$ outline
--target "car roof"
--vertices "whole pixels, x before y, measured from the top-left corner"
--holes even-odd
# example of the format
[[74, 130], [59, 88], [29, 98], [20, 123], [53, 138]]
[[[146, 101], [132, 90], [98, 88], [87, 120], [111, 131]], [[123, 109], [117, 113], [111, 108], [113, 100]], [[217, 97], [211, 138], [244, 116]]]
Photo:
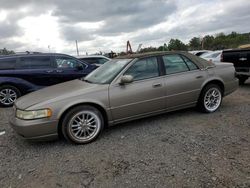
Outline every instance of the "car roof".
[[173, 54], [183, 55], [192, 61], [198, 66], [201, 68], [203, 68], [211, 66], [211, 62], [208, 62], [208, 61], [201, 58], [197, 56], [192, 54], [185, 51], [159, 51], [155, 52], [150, 52], [144, 53], [130, 54], [122, 56], [119, 56], [114, 59], [138, 59], [142, 58], [158, 56], [165, 55], [175, 55]]
[[110, 59], [108, 57], [101, 55], [80, 55], [78, 56], [74, 56], [77, 58], [101, 58]]
[[56, 56], [54, 55], [66, 56], [73, 57], [71, 56], [66, 54], [58, 53], [44, 53], [37, 52], [33, 53], [19, 53], [7, 55], [0, 55], [0, 59], [3, 58], [10, 58], [23, 57], [27, 57], [32, 56], [30, 57], [35, 56]]

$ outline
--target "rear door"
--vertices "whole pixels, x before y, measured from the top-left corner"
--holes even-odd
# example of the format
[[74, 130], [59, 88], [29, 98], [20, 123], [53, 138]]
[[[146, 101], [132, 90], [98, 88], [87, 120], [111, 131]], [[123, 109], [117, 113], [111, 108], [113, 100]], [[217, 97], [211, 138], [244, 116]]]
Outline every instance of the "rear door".
[[9, 58], [4, 58], [0, 59], [0, 76], [3, 77], [13, 77], [11, 76], [15, 75], [15, 74], [16, 58], [8, 57]]
[[168, 110], [179, 108], [186, 106], [191, 105], [197, 102], [201, 88], [202, 84], [207, 76], [207, 72], [198, 68], [193, 62], [186, 57], [178, 54], [168, 55], [162, 56], [162, 58], [165, 68], [166, 75], [165, 79], [166, 91], [166, 105]]
[[18, 60], [15, 73], [15, 77], [21, 78], [37, 86], [46, 86], [53, 85], [54, 83], [53, 79], [51, 76], [51, 74], [54, 70], [51, 63], [51, 57], [47, 55], [45, 56], [46, 55], [42, 56], [30, 56], [20, 57]]

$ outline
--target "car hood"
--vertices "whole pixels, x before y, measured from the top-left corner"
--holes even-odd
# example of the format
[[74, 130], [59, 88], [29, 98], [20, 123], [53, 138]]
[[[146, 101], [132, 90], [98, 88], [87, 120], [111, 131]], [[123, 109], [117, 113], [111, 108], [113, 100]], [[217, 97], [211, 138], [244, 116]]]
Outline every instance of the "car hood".
[[45, 101], [49, 101], [53, 102], [59, 100], [61, 100], [65, 98], [72, 97], [76, 95], [83, 94], [89, 91], [98, 86], [97, 84], [93, 84], [85, 82], [81, 80], [72, 80], [74, 81], [70, 81], [59, 84], [44, 88], [26, 95], [20, 98], [15, 102], [15, 106], [20, 109], [26, 109], [32, 106]]

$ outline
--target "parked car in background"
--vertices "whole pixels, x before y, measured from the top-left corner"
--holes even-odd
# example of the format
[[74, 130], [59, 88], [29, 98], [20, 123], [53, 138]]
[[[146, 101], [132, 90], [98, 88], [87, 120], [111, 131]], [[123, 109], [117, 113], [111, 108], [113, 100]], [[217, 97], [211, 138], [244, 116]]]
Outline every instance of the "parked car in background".
[[44, 87], [79, 78], [84, 77], [97, 67], [81, 61], [71, 56], [63, 54], [49, 53], [25, 53], [21, 54], [4, 56], [0, 56], [0, 105], [5, 107], [12, 106], [16, 99], [21, 96], [33, 91], [40, 89]]
[[222, 102], [222, 98], [236, 90], [238, 86], [238, 80], [235, 76], [235, 70], [232, 63], [225, 63], [216, 65], [191, 54], [183, 52], [156, 52], [158, 53], [135, 54], [122, 57], [109, 61], [91, 73], [84, 79], [80, 79], [45, 88], [41, 90], [31, 93], [19, 99], [15, 103], [13, 116], [10, 117], [10, 123], [16, 132], [26, 139], [50, 139], [62, 135], [71, 142], [82, 144], [90, 142], [97, 138], [103, 129], [105, 125], [112, 125], [136, 119], [185, 108], [197, 106], [203, 112], [209, 113], [214, 112], [218, 109]]
[[194, 51], [189, 51], [189, 53], [190, 53], [197, 56], [202, 56], [200, 55], [205, 54], [213, 51], [208, 50], [196, 50]]
[[206, 53], [201, 55], [200, 57], [208, 61], [215, 62], [219, 62], [221, 61], [221, 57], [222, 51], [220, 50], [216, 51], [214, 51]]
[[239, 78], [239, 82], [240, 84], [244, 84], [246, 80], [250, 77], [250, 49], [233, 49], [229, 50], [223, 50], [221, 57], [221, 61], [224, 62], [229, 62], [233, 63], [236, 70], [237, 76]]
[[101, 55], [91, 55], [87, 56], [76, 56], [76, 58], [79, 58], [77, 59], [90, 63], [88, 64], [93, 64], [97, 66], [101, 66], [102, 65], [108, 61], [111, 60], [111, 59], [105, 56]]

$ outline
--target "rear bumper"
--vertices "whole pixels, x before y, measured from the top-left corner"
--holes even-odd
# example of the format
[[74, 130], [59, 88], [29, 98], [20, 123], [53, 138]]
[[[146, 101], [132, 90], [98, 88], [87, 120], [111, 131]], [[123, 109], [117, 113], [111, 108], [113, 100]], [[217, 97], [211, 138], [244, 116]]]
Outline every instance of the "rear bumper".
[[236, 67], [235, 70], [236, 70], [236, 74], [239, 75], [249, 76], [250, 78], [250, 67]]
[[239, 86], [239, 81], [236, 77], [233, 81], [225, 83], [225, 87], [224, 96], [228, 95], [237, 90]]
[[58, 137], [58, 130], [57, 132], [58, 121], [46, 119], [28, 120], [22, 120], [15, 117], [11, 117], [9, 121], [10, 124], [13, 129], [21, 136], [26, 139], [31, 140], [52, 140]]

